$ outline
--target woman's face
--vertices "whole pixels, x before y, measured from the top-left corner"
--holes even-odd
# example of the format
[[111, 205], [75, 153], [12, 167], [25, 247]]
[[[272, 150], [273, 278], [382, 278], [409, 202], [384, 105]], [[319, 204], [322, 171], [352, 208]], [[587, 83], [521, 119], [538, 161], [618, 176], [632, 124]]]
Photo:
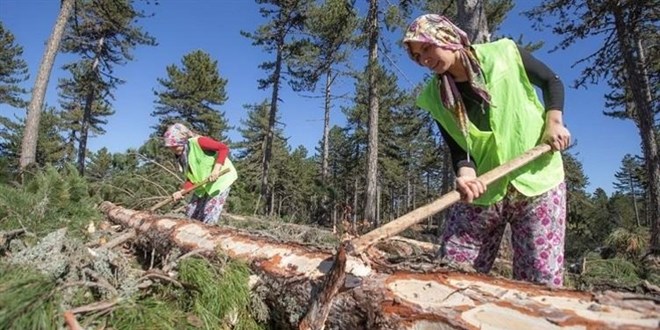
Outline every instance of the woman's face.
[[184, 147], [179, 145], [177, 146], [171, 146], [169, 147], [176, 156], [181, 155], [183, 153]]
[[449, 70], [457, 61], [456, 51], [443, 49], [433, 44], [416, 41], [410, 41], [408, 44], [413, 59], [420, 65], [428, 68], [435, 73], [442, 74]]

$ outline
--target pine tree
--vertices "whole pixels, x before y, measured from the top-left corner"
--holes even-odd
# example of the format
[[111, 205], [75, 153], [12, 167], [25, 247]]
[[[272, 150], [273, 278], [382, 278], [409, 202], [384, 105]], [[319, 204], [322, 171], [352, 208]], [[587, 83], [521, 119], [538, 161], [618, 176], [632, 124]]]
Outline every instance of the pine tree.
[[552, 31], [563, 37], [557, 48], [566, 48], [588, 37], [599, 36], [608, 41], [597, 52], [577, 62], [588, 64], [576, 81], [574, 86], [585, 86], [589, 83], [593, 83], [614, 78], [614, 83], [609, 85], [617, 90], [610, 93], [610, 106], [624, 107], [628, 118], [632, 119], [638, 127], [648, 180], [648, 198], [650, 218], [654, 221], [651, 232], [651, 249], [656, 257], [660, 256], [660, 168], [659, 139], [657, 135], [657, 90], [650, 82], [657, 82], [658, 53], [643, 40], [654, 41], [658, 40], [657, 1], [651, 0], [627, 0], [583, 1], [545, 0], [537, 7], [525, 14], [536, 22], [535, 26], [540, 29], [545, 19], [552, 19]]
[[634, 210], [636, 222], [637, 226], [641, 226], [639, 206], [638, 207], [639, 197], [645, 195], [642, 179], [639, 175], [643, 166], [639, 159], [627, 153], [622, 160], [621, 168], [615, 173], [616, 180], [613, 185], [617, 192], [625, 196], [627, 196], [631, 199]]
[[[64, 78], [59, 80], [58, 85], [59, 89], [58, 93], [60, 106], [63, 110], [62, 117], [68, 131], [67, 136], [67, 158], [70, 162], [76, 159], [75, 153], [83, 144], [83, 131], [87, 130], [86, 136], [92, 136], [104, 134], [103, 126], [108, 122], [102, 118], [113, 115], [114, 111], [111, 107], [109, 101], [103, 98], [94, 98], [88, 106], [86, 103], [89, 96], [95, 94], [95, 91], [103, 90], [109, 88], [103, 81], [99, 81], [93, 73], [90, 74], [89, 65], [89, 61], [83, 61], [65, 66], [71, 74], [71, 78]], [[90, 118], [86, 118], [86, 107], [89, 107]]]
[[217, 61], [213, 60], [209, 54], [199, 49], [183, 56], [182, 67], [171, 65], [167, 67], [167, 78], [159, 78], [158, 82], [163, 89], [157, 92], [156, 110], [152, 112], [152, 116], [158, 117], [160, 123], [155, 127], [157, 136], [162, 136], [167, 126], [175, 122], [183, 122], [200, 134], [224, 141], [228, 141], [227, 133], [230, 128], [224, 112], [216, 108], [222, 106], [227, 100], [226, 88], [227, 80], [222, 78], [219, 73]]
[[91, 154], [89, 162], [87, 168], [86, 176], [93, 181], [102, 181], [109, 178], [111, 176], [111, 172], [113, 168], [113, 155], [109, 152], [107, 148], [103, 147], [96, 152]]
[[144, 13], [135, 9], [131, 0], [117, 0], [111, 1], [95, 0], [78, 1], [75, 14], [67, 25], [67, 32], [62, 42], [62, 51], [81, 55], [82, 60], [64, 66], [73, 74], [68, 83], [79, 86], [73, 88], [82, 95], [74, 96], [81, 99], [78, 110], [83, 112], [79, 122], [77, 164], [80, 175], [84, 174], [86, 161], [87, 145], [90, 130], [94, 129], [100, 134], [105, 133], [99, 129], [101, 125], [106, 123], [102, 118], [113, 114], [110, 101], [113, 97], [112, 91], [124, 81], [112, 74], [116, 65], [124, 65], [133, 58], [131, 52], [137, 45], [156, 45], [155, 39], [135, 24], [139, 19], [146, 17]]
[[21, 97], [28, 92], [18, 84], [29, 78], [27, 64], [22, 58], [23, 48], [19, 45], [15, 44], [15, 37], [10, 31], [5, 29], [4, 25], [0, 21], [0, 103], [4, 103], [16, 108], [24, 108], [28, 103]]
[[243, 36], [253, 40], [253, 45], [262, 47], [267, 52], [275, 55], [275, 60], [262, 63], [259, 67], [266, 71], [268, 77], [259, 80], [259, 89], [272, 88], [268, 126], [268, 133], [265, 140], [264, 157], [262, 161], [261, 190], [262, 198], [267, 201], [264, 205], [267, 214], [272, 215], [273, 211], [272, 199], [269, 192], [270, 169], [273, 156], [273, 148], [275, 136], [275, 124], [277, 116], [279, 97], [282, 78], [293, 73], [287, 71], [287, 65], [307, 42], [303, 40], [297, 40], [292, 37], [294, 33], [303, 31], [307, 9], [312, 0], [254, 0], [264, 6], [259, 9], [262, 16], [269, 19], [267, 23], [259, 27], [255, 33], [241, 32]]
[[323, 87], [324, 109], [324, 124], [321, 154], [321, 180], [325, 181], [328, 174], [328, 165], [330, 118], [330, 114], [333, 98], [331, 91], [333, 86], [339, 77], [344, 73], [340, 67], [347, 64], [350, 53], [350, 47], [353, 41], [358, 22], [357, 14], [351, 3], [346, 0], [329, 0], [320, 5], [315, 4], [309, 9], [306, 24], [306, 28], [311, 36], [310, 47], [303, 48], [302, 56], [295, 58], [293, 66], [300, 68], [301, 74], [296, 74], [298, 79], [293, 81], [295, 90], [314, 90], [318, 81], [324, 77], [326, 82]]
[[[51, 107], [47, 111], [43, 111], [39, 125], [38, 137], [35, 158], [35, 164], [41, 167], [49, 164], [58, 167], [62, 167], [66, 159], [66, 145], [63, 137], [61, 134], [63, 129], [61, 115], [55, 108]], [[6, 160], [13, 172], [19, 167], [21, 148], [21, 143], [25, 128], [25, 119], [11, 120], [7, 118], [0, 118], [0, 126], [3, 127], [0, 131], [0, 156]]]
[[[244, 204], [243, 208], [251, 212], [259, 210], [264, 203], [271, 203], [271, 200], [264, 200], [261, 194], [261, 180], [262, 166], [266, 153], [266, 138], [269, 132], [270, 103], [265, 99], [261, 104], [245, 105], [247, 112], [247, 119], [242, 120], [238, 130], [242, 136], [242, 140], [234, 144], [237, 170], [240, 171], [242, 179], [237, 182], [237, 189]], [[272, 148], [273, 164], [284, 163], [288, 154], [286, 146], [287, 142], [281, 127], [275, 127], [273, 146]], [[277, 179], [277, 172], [273, 171], [268, 188], [271, 192]], [[248, 204], [247, 200], [253, 202]], [[269, 197], [275, 196], [272, 193]]]

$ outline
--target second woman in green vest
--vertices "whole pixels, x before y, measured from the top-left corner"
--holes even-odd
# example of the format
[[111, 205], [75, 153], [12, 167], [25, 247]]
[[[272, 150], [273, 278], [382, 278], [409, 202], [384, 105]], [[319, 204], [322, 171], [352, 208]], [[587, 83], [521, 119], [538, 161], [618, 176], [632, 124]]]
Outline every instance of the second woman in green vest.
[[[448, 262], [471, 263], [478, 271], [487, 272], [492, 268], [507, 221], [511, 224], [514, 254], [513, 269], [514, 278], [561, 287], [563, 280], [563, 258], [566, 211], [566, 193], [563, 168], [560, 151], [569, 146], [571, 136], [562, 121], [563, 99], [563, 86], [559, 78], [545, 65], [508, 39], [472, 46], [466, 34], [443, 16], [430, 14], [421, 16], [408, 27], [403, 42], [411, 58], [418, 64], [431, 70], [434, 75], [418, 97], [417, 104], [429, 113], [438, 123], [443, 136], [449, 145], [456, 174], [456, 188], [461, 193], [463, 201], [452, 208], [443, 236], [441, 255]], [[486, 188], [476, 177], [508, 161], [543, 142], [550, 144], [555, 152], [543, 156]], [[538, 86], [543, 91], [544, 105], [539, 101], [534, 86]]]
[[182, 192], [207, 179], [208, 183], [196, 189], [186, 208], [186, 215], [190, 218], [198, 220], [208, 224], [217, 224], [230, 190], [230, 186], [237, 178], [237, 172], [228, 156], [229, 150], [226, 145], [209, 137], [201, 136], [194, 133], [183, 124], [177, 123], [168, 127], [164, 135], [164, 144], [174, 152], [180, 165], [180, 169], [184, 172], [186, 179], [181, 190], [174, 193], [172, 198], [178, 200], [182, 198]]

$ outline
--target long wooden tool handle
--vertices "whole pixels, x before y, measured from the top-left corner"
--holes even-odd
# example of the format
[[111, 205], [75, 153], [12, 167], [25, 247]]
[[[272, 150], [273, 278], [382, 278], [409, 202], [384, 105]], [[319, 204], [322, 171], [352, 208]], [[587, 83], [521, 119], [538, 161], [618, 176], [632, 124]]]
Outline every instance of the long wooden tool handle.
[[[209, 183], [209, 179], [207, 178], [202, 181], [198, 183], [191, 187], [187, 188], [182, 192], [182, 197], [202, 186], [208, 183]], [[174, 200], [171, 195], [166, 198], [166, 199], [152, 206], [148, 211], [152, 212], [171, 202], [175, 201]], [[219, 175], [220, 176], [230, 172], [231, 170], [230, 168], [226, 168], [221, 171]]]
[[[373, 244], [383, 239], [395, 236], [409, 227], [420, 222], [426, 218], [443, 210], [460, 200], [460, 194], [456, 189], [442, 196], [436, 200], [428, 204], [418, 208], [398, 218], [355, 239], [351, 242], [353, 253], [360, 253]], [[489, 171], [478, 177], [481, 182], [488, 185], [532, 161], [552, 149], [548, 144], [542, 144], [533, 148], [521, 155]]]

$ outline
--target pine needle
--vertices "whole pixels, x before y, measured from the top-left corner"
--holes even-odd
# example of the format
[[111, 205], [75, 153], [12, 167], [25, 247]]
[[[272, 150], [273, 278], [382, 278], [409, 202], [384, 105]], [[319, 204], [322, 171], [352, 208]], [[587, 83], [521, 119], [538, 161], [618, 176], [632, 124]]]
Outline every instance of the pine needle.
[[57, 329], [60, 311], [60, 299], [55, 290], [56, 286], [55, 282], [40, 274], [29, 269], [14, 266], [0, 265], [0, 328], [5, 329]]

